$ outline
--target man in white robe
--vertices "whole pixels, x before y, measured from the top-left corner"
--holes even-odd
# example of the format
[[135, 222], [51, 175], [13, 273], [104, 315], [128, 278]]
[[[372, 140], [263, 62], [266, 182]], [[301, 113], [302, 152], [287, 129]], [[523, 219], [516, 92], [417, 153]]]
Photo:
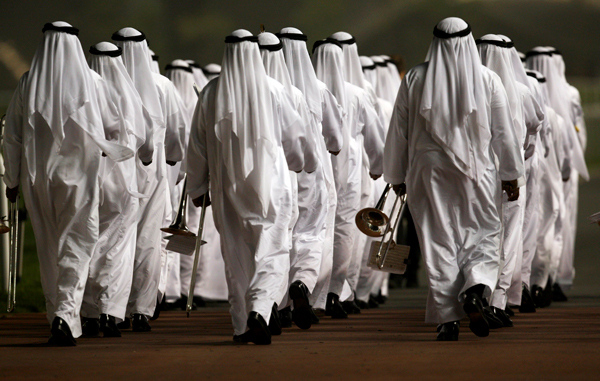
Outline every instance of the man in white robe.
[[[487, 315], [491, 328], [512, 327], [513, 323], [505, 310], [508, 304], [513, 305], [519, 305], [521, 298], [521, 272], [523, 252], [523, 233], [526, 202], [526, 177], [522, 179], [519, 199], [515, 201], [509, 201], [507, 196], [503, 195], [502, 203], [503, 239], [501, 247], [501, 256], [502, 266], [497, 284], [490, 301], [490, 310], [493, 316]], [[488, 34], [477, 40], [477, 44], [482, 64], [496, 73], [501, 79], [507, 94], [516, 135], [521, 144], [521, 153], [524, 163], [527, 145], [539, 131], [543, 117], [542, 113], [541, 118], [536, 114], [539, 107], [527, 85], [517, 81], [512, 56], [513, 43], [496, 35]], [[516, 271], [518, 275], [517, 280], [518, 285], [517, 294], [509, 304], [507, 295]], [[524, 70], [519, 62], [518, 69]]]
[[[336, 155], [341, 151], [343, 143], [342, 125], [343, 111], [335, 98], [324, 83], [318, 80], [306, 46], [307, 37], [298, 28], [288, 27], [282, 29], [278, 35], [282, 42], [286, 65], [293, 85], [302, 91], [310, 112], [310, 116], [317, 125], [317, 143], [320, 163], [323, 168], [323, 178], [327, 191], [327, 196], [325, 220], [320, 232], [315, 229], [316, 234], [323, 236], [317, 239], [322, 241], [320, 268], [316, 269], [317, 276], [316, 283], [310, 291], [309, 302], [313, 307], [324, 309], [326, 298], [319, 298], [323, 290], [328, 290], [332, 266], [335, 216], [337, 204], [337, 196], [333, 171], [329, 154]], [[301, 207], [308, 210], [310, 203], [303, 203]], [[318, 318], [313, 314], [313, 322], [318, 322]], [[298, 185], [304, 189], [307, 185]], [[305, 234], [306, 239], [311, 239]]]
[[281, 310], [293, 302], [292, 320], [297, 326], [303, 329], [310, 329], [312, 322], [312, 308], [309, 303], [309, 297], [312, 293], [316, 284], [321, 263], [324, 238], [324, 229], [327, 212], [327, 189], [324, 170], [317, 140], [318, 136], [318, 121], [313, 118], [302, 91], [293, 85], [285, 61], [283, 50], [283, 45], [277, 36], [268, 32], [264, 32], [258, 35], [260, 52], [267, 75], [281, 83], [292, 100], [296, 110], [302, 119], [302, 127], [305, 137], [302, 141], [305, 165], [303, 171], [291, 177], [291, 181], [295, 182], [297, 193], [296, 206], [298, 210], [298, 217], [292, 227], [290, 258], [289, 278], [284, 285], [282, 300], [276, 301]]
[[[589, 174], [585, 162], [582, 143], [578, 135], [577, 116], [573, 107], [573, 93], [570, 86], [566, 80], [564, 62], [560, 53], [553, 48], [547, 47], [537, 47], [527, 54], [526, 64], [528, 68], [538, 71], [547, 79], [545, 83], [549, 104], [562, 119], [565, 124], [563, 142], [566, 151], [564, 158], [570, 165], [564, 166], [562, 175], [564, 182], [563, 187], [564, 209], [560, 216], [560, 231], [562, 238], [562, 253], [552, 260], [547, 284], [541, 287], [545, 289], [545, 304], [550, 304], [552, 296], [552, 287], [556, 281], [561, 263], [567, 263], [568, 272], [573, 276], [572, 263], [576, 226], [577, 198], [579, 175], [585, 180], [589, 180]], [[566, 289], [569, 282], [563, 282]]]
[[[117, 164], [108, 157], [101, 160], [99, 179], [101, 184], [99, 217], [100, 221], [99, 240], [94, 251], [82, 306], [83, 330], [86, 336], [96, 336], [100, 330], [107, 337], [120, 337], [120, 332], [116, 325], [116, 319], [124, 320], [127, 303], [131, 286], [137, 229], [139, 194], [137, 190], [136, 161], [136, 157]], [[136, 152], [147, 152], [153, 148], [145, 144], [146, 134], [141, 100], [120, 58], [122, 50], [112, 43], [103, 42], [90, 47], [91, 58], [90, 63], [91, 68], [102, 77], [107, 89], [105, 101], [115, 105], [117, 113], [114, 121], [104, 122], [117, 127], [108, 136]], [[112, 112], [105, 106], [102, 110], [103, 121], [110, 117]]]
[[219, 75], [221, 71], [221, 67], [220, 65], [215, 63], [211, 63], [203, 67], [202, 70], [208, 81], [209, 81], [219, 76]]
[[106, 141], [96, 85], [92, 72], [87, 63], [78, 38], [78, 29], [65, 22], [60, 21], [44, 25], [42, 40], [38, 46], [29, 71], [23, 75], [7, 111], [3, 147], [5, 171], [6, 196], [12, 202], [16, 202], [20, 185], [31, 220], [36, 240], [42, 285], [46, 302], [47, 318], [51, 326], [50, 345], [76, 346], [75, 338], [81, 335], [80, 313], [91, 257], [98, 240], [98, 223], [99, 185], [97, 181], [102, 151], [116, 163], [133, 157], [133, 151], [117, 143]]
[[501, 225], [498, 209], [500, 192], [493, 154], [498, 157], [500, 179], [511, 200], [518, 198], [518, 179], [525, 175], [520, 150], [521, 144], [516, 137], [505, 91], [498, 76], [482, 65], [468, 24], [459, 18], [446, 18], [436, 25], [427, 62], [411, 69], [403, 79], [396, 103], [385, 146], [384, 176], [386, 181], [403, 193], [401, 184], [406, 183], [406, 190], [428, 274], [430, 288], [425, 322], [439, 324], [437, 339], [443, 341], [458, 340], [459, 320], [467, 314], [470, 320], [469, 328], [478, 336], [489, 336], [489, 327], [483, 312], [482, 298], [489, 297], [496, 284], [499, 265], [499, 249]]
[[[343, 67], [344, 79], [349, 83], [358, 87], [364, 91], [367, 101], [375, 111], [377, 118], [375, 122], [367, 127], [379, 135], [381, 145], [385, 140], [386, 132], [384, 126], [388, 124], [391, 116], [392, 105], [385, 101], [378, 98], [375, 90], [368, 81], [364, 80], [356, 39], [347, 32], [337, 32], [329, 37], [336, 40], [342, 45], [344, 61]], [[361, 313], [354, 300], [354, 296], [359, 277], [364, 248], [367, 243], [367, 237], [354, 226], [354, 240], [352, 250], [352, 258], [348, 267], [346, 280], [347, 285], [339, 296], [347, 313]], [[364, 140], [359, 138], [358, 142], [362, 149], [359, 169], [360, 183], [360, 199], [358, 211], [363, 208], [372, 206], [372, 199], [373, 183], [379, 176], [370, 177], [369, 172], [370, 167], [369, 158], [364, 145]], [[387, 103], [387, 107], [382, 104]]]
[[267, 325], [271, 318], [272, 307], [285, 275], [279, 269], [289, 267], [288, 226], [291, 218], [292, 196], [289, 169], [299, 173], [304, 167], [304, 153], [300, 141], [300, 119], [282, 85], [266, 75], [257, 44], [258, 38], [245, 30], [237, 30], [227, 37], [220, 77], [208, 84], [202, 92], [194, 115], [187, 156], [188, 193], [198, 207], [208, 195], [209, 176], [215, 224], [220, 235], [223, 257], [225, 262], [235, 341], [259, 344], [271, 344], [271, 335]]
[[353, 251], [355, 239], [360, 232], [355, 226], [355, 216], [360, 208], [361, 196], [361, 178], [363, 151], [363, 143], [369, 159], [369, 169], [373, 177], [378, 177], [382, 171], [382, 153], [383, 144], [378, 116], [368, 95], [363, 89], [344, 80], [344, 63], [342, 45], [335, 38], [319, 41], [313, 51], [313, 63], [318, 79], [325, 83], [343, 108], [345, 113], [343, 130], [344, 136], [343, 147], [339, 155], [331, 157], [338, 199], [335, 224], [333, 265], [326, 305], [326, 313], [334, 318], [347, 318], [347, 313], [339, 302], [345, 283], [348, 288], [348, 271], [351, 263], [358, 255]]
[[140, 200], [138, 228], [132, 287], [126, 314], [131, 317], [132, 329], [137, 332], [146, 332], [152, 330], [147, 320], [154, 315], [161, 278], [161, 271], [166, 259], [160, 229], [164, 226], [166, 217], [171, 210], [167, 174], [167, 164], [174, 165], [183, 158], [185, 126], [174, 86], [167, 78], [151, 70], [147, 41], [143, 33], [130, 27], [124, 28], [113, 34], [112, 38], [123, 51], [122, 60], [140, 96], [145, 110], [145, 121], [149, 126], [150, 133], [146, 137], [152, 141], [153, 153], [151, 157], [139, 157], [144, 166], [138, 165], [137, 171], [138, 181], [138, 191], [148, 197]]

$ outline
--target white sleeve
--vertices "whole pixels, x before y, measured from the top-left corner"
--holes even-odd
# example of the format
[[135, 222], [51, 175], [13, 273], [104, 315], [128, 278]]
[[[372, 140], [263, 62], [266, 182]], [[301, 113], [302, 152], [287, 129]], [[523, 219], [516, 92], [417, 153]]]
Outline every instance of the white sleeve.
[[362, 125], [362, 130], [361, 132], [364, 138], [364, 148], [369, 159], [370, 172], [375, 175], [381, 175], [383, 172], [383, 152], [384, 144], [381, 135], [382, 126], [381, 121], [376, 111], [369, 99], [363, 98], [360, 106], [360, 122]]
[[341, 150], [343, 146], [343, 135], [342, 131], [343, 125], [343, 112], [334, 95], [327, 89], [322, 89], [323, 106], [322, 134], [325, 142], [327, 150], [331, 152], [337, 152]]
[[163, 108], [163, 114], [165, 118], [165, 124], [166, 128], [165, 135], [165, 153], [167, 161], [177, 162], [182, 161], [185, 150], [186, 122], [184, 112], [183, 102], [176, 89], [172, 83], [169, 81], [165, 83], [165, 100]]
[[276, 113], [281, 130], [281, 142], [285, 155], [289, 170], [296, 172], [302, 171], [304, 167], [304, 157], [303, 142], [305, 138], [305, 134], [301, 117], [295, 110], [295, 108], [289, 95], [282, 91], [276, 106]]
[[192, 119], [186, 159], [187, 187], [187, 193], [191, 199], [195, 199], [201, 196], [207, 192], [209, 187], [209, 176], [208, 155], [206, 137], [206, 130], [205, 111], [201, 102], [198, 102]]
[[392, 115], [385, 143], [383, 164], [384, 174], [384, 179], [387, 183], [396, 185], [404, 183], [409, 164], [408, 151], [408, 119], [409, 115], [408, 98], [408, 87], [407, 82], [406, 78], [401, 84]]

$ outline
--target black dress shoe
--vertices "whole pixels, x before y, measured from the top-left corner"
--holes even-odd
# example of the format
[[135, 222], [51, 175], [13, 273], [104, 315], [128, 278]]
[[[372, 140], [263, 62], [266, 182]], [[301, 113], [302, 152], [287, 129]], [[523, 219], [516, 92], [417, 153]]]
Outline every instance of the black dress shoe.
[[291, 307], [287, 307], [279, 311], [279, 315], [280, 323], [282, 328], [291, 328], [292, 326], [292, 314]]
[[551, 305], [552, 301], [553, 287], [552, 289], [553, 281], [551, 277], [549, 277], [546, 286], [543, 290], [542, 295], [544, 306], [545, 307], [547, 307]]
[[523, 283], [522, 286], [522, 296], [521, 303], [519, 307], [519, 312], [524, 313], [532, 313], [536, 312], [536, 308], [535, 305], [534, 300], [529, 289], [525, 283]]
[[151, 327], [146, 316], [142, 314], [133, 314], [132, 319], [132, 331], [135, 332], [147, 332], [151, 331]]
[[504, 310], [509, 317], [514, 317], [515, 315], [513, 308], [519, 308], [516, 306], [506, 306], [505, 310]]
[[471, 292], [466, 295], [465, 301], [463, 305], [463, 309], [468, 316], [470, 321], [469, 327], [472, 332], [476, 335], [480, 337], [485, 337], [489, 335], [489, 325], [485, 317], [483, 307], [480, 296], [475, 292]]
[[281, 323], [279, 317], [278, 307], [276, 303], [274, 303], [272, 308], [271, 315], [268, 327], [271, 335], [281, 335], [282, 331], [282, 328]]
[[131, 319], [128, 317], [126, 317], [125, 320], [117, 324], [117, 328], [118, 328], [121, 330], [130, 329], [131, 327]]
[[554, 283], [552, 287], [552, 301], [557, 302], [564, 302], [569, 301], [567, 297], [563, 292], [559, 284], [558, 283]]
[[70, 329], [67, 323], [63, 319], [59, 317], [55, 317], [52, 323], [51, 330], [51, 335], [47, 343], [54, 346], [76, 346], [76, 341], [72, 334]]
[[115, 317], [110, 315], [104, 314], [100, 314], [100, 329], [103, 333], [103, 337], [121, 337], [121, 332], [117, 326]]
[[534, 302], [536, 308], [544, 308], [545, 306], [545, 302], [543, 296], [543, 289], [537, 285], [533, 285], [531, 289], [531, 293], [532, 299]]
[[361, 312], [360, 308], [358, 307], [354, 301], [354, 300], [350, 301], [345, 301], [341, 303], [343, 307], [347, 314], [360, 314]]
[[309, 294], [307, 286], [302, 281], [295, 281], [290, 285], [289, 292], [289, 296], [293, 303], [292, 318], [293, 322], [301, 329], [310, 329], [312, 322], [312, 308], [309, 303], [308, 294]]
[[93, 318], [89, 318], [83, 317], [82, 320], [82, 336], [85, 337], [95, 337], [99, 336], [100, 328], [100, 326], [99, 319]]
[[268, 327], [263, 317], [259, 313], [252, 311], [249, 315], [247, 322], [250, 334], [249, 335], [249, 341], [259, 345], [266, 345], [271, 344], [271, 335]]
[[379, 304], [376, 299], [373, 295], [370, 295], [368, 304], [369, 308], [378, 308], [379, 306]]
[[[381, 291], [381, 289], [376, 297], [376, 300], [380, 305], [385, 304], [388, 298], [385, 296], [383, 296]], [[356, 301], [356, 298], [355, 299]]]
[[252, 340], [250, 340], [251, 333], [252, 332], [248, 331], [241, 335], [234, 335], [233, 337], [233, 341], [239, 343], [248, 343]]
[[328, 293], [327, 297], [326, 308], [326, 315], [330, 316], [334, 319], [344, 319], [348, 317], [348, 315], [342, 306], [339, 300], [339, 296], [333, 293]]
[[500, 320], [503, 326], [506, 327], [513, 327], [514, 325], [512, 321], [508, 315], [504, 310], [498, 308], [492, 307], [492, 311], [495, 317]]
[[355, 299], [355, 301], [357, 305], [361, 310], [364, 309], [369, 309], [369, 303], [361, 300]]
[[458, 321], [452, 321], [454, 322], [449, 322], [438, 325], [438, 330], [437, 341], [458, 341], [459, 329], [460, 325]]
[[496, 329], [504, 327], [504, 325], [502, 321], [496, 316], [495, 316], [493, 308], [488, 306], [483, 308], [483, 312], [486, 320], [487, 320], [490, 329]]
[[311, 323], [314, 324], [318, 324], [320, 323], [320, 319], [315, 312], [315, 311], [312, 307], [311, 310]]

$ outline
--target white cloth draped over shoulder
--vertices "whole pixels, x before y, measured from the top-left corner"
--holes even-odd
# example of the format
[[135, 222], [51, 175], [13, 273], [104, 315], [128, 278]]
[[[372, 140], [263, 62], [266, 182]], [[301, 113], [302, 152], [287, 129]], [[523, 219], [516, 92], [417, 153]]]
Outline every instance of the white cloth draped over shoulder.
[[[468, 31], [466, 35], [453, 38], [434, 38], [426, 58], [429, 63], [420, 105], [420, 113], [427, 121], [426, 128], [433, 138], [444, 150], [458, 169], [470, 178], [478, 181], [488, 164], [488, 143], [490, 139], [489, 120], [485, 105], [485, 88], [480, 69], [481, 61], [467, 23], [457, 18], [447, 18], [441, 22], [435, 30], [444, 29], [448, 35]], [[456, 57], [453, 52], [461, 52]]]

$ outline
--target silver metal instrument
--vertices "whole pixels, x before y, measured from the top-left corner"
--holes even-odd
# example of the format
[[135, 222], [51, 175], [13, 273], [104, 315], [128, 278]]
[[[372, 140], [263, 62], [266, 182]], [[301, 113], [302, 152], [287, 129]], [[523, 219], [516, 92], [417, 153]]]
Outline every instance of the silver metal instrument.
[[178, 212], [175, 220], [169, 227], [165, 228], [160, 228], [163, 232], [175, 235], [189, 236], [192, 237], [196, 235], [188, 229], [187, 224], [187, 198], [186, 191], [187, 179], [186, 175], [184, 182], [179, 205]]
[[200, 218], [199, 225], [198, 233], [196, 239], [196, 244], [194, 254], [194, 260], [193, 264], [191, 280], [188, 292], [186, 307], [186, 312], [188, 318], [193, 306], [193, 298], [196, 281], [198, 264], [200, 255], [201, 247], [203, 243], [203, 234], [204, 224], [206, 212], [206, 200], [208, 196], [208, 190], [203, 198], [202, 209]]
[[20, 229], [18, 213], [19, 214], [18, 208], [19, 198], [17, 195], [16, 202], [10, 204], [9, 224], [10, 228], [9, 270], [8, 299], [7, 309], [8, 313], [13, 311], [16, 303], [16, 286], [18, 274], [18, 263], [19, 249]]
[[355, 222], [359, 230], [363, 233], [371, 237], [381, 237], [384, 233], [384, 227], [389, 223], [389, 218], [383, 211], [389, 193], [392, 188], [392, 184], [387, 184], [379, 200], [374, 208], [364, 208], [358, 212], [355, 218]]
[[[369, 259], [368, 266], [378, 270], [399, 274], [403, 274], [406, 270], [410, 248], [409, 246], [396, 244], [393, 238], [402, 214], [406, 201], [406, 195], [399, 196], [397, 195], [392, 208], [390, 215], [394, 215], [399, 199], [400, 201], [400, 206], [398, 209], [397, 216], [392, 226], [390, 220], [383, 231], [381, 242], [373, 242]], [[390, 234], [389, 240], [385, 242], [386, 236]]]

